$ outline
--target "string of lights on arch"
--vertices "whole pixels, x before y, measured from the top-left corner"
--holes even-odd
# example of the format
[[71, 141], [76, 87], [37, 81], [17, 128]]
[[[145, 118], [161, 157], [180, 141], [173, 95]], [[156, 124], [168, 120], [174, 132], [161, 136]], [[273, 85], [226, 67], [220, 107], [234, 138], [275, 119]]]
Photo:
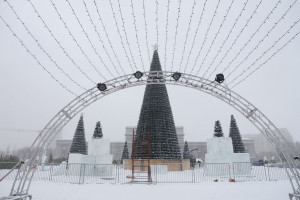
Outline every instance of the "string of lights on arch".
[[[67, 91], [76, 96], [83, 91], [95, 85], [120, 76], [141, 71], [148, 71], [151, 60], [151, 50], [153, 44], [158, 50], [163, 70], [195, 75], [214, 80], [216, 74], [223, 73], [229, 88], [233, 88], [239, 85], [265, 65], [280, 52], [296, 39], [300, 32], [299, 18], [294, 14], [299, 4], [298, 0], [282, 1], [243, 0], [239, 1], [235, 0], [227, 1], [215, 0], [211, 1], [203, 0], [176, 1], [166, 0], [162, 1], [154, 0], [145, 1], [131, 0], [95, 0], [91, 1], [83, 0], [78, 1], [70, 0], [63, 1], [53, 0], [47, 0], [42, 4], [36, 0], [24, 1], [25, 9], [15, 0], [3, 0], [0, 5], [1, 9], [7, 10], [6, 14], [0, 14], [1, 23], [11, 34], [10, 41], [14, 37], [24, 49], [51, 78]], [[28, 18], [32, 17], [36, 23], [35, 28]], [[78, 74], [69, 73], [70, 68]], [[45, 55], [50, 62], [45, 62], [44, 57]], [[53, 48], [58, 52], [53, 55]], [[62, 27], [58, 32], [57, 27]], [[45, 12], [45, 6], [49, 12]]]

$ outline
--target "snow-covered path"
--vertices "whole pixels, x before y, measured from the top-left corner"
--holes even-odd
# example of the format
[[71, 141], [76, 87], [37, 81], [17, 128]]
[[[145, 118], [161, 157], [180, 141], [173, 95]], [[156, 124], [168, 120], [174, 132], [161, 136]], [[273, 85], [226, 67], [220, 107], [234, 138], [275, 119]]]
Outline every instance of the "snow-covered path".
[[[190, 200], [194, 199], [211, 200], [266, 200], [270, 199], [275, 200], [288, 200], [288, 193], [291, 192], [291, 187], [288, 181], [260, 182], [240, 182], [236, 183], [220, 182], [191, 183], [177, 184], [140, 185], [102, 184], [86, 184], [82, 185], [62, 183], [42, 182], [35, 181], [32, 184], [30, 192], [33, 196], [33, 200], [97, 200], [101, 199], [108, 200], [170, 200]], [[10, 181], [0, 182], [0, 197], [7, 195], [10, 189], [12, 182]]]

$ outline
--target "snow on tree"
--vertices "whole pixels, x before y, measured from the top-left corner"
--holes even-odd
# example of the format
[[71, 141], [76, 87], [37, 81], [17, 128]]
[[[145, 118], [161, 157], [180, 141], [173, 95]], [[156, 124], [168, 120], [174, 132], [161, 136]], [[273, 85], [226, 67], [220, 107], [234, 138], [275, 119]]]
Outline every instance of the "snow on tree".
[[124, 159], [129, 159], [129, 154], [127, 142], [125, 142], [123, 149], [121, 161], [122, 164], [123, 162]]
[[[150, 142], [150, 150], [151, 148], [150, 157], [152, 159], [181, 159], [181, 154], [172, 111], [166, 86], [165, 84], [147, 84], [145, 89], [143, 101], [138, 122], [135, 139], [134, 154], [134, 158], [139, 159], [148, 159], [148, 150], [147, 145], [143, 144]], [[153, 56], [150, 68], [150, 73], [151, 77], [148, 79], [155, 79], [159, 80], [164, 83], [164, 76], [158, 75], [157, 71], [161, 72], [162, 71], [158, 53], [155, 49]], [[150, 133], [150, 141], [148, 138], [148, 133]]]
[[242, 141], [242, 139], [239, 130], [237, 126], [236, 121], [233, 115], [231, 115], [230, 129], [229, 133], [229, 137], [233, 138], [232, 139], [234, 153], [245, 153], [245, 147]]
[[192, 156], [190, 151], [188, 145], [187, 141], [185, 141], [183, 153], [183, 159], [190, 159], [194, 157]]
[[80, 119], [77, 126], [75, 133], [73, 138], [71, 147], [69, 153], [79, 153], [85, 155], [87, 155], [87, 147], [85, 137], [85, 132], [84, 127], [83, 116], [81, 115]]
[[214, 137], [224, 137], [224, 136], [221, 125], [219, 121], [217, 121], [215, 122], [214, 133]]
[[100, 121], [99, 120], [96, 124], [95, 131], [94, 129], [93, 139], [98, 139], [103, 137], [102, 129]]

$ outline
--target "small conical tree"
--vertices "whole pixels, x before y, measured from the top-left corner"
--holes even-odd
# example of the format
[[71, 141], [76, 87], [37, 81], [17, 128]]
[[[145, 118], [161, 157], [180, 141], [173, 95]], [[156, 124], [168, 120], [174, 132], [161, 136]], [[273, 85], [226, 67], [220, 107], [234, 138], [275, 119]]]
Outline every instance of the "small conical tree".
[[93, 139], [98, 139], [103, 137], [103, 135], [100, 121], [99, 120], [96, 124], [95, 131], [94, 129]]
[[219, 121], [217, 121], [215, 122], [214, 133], [214, 137], [224, 137], [224, 136], [221, 125]]
[[73, 138], [71, 147], [69, 153], [79, 153], [85, 155], [87, 155], [87, 147], [85, 137], [85, 132], [84, 127], [83, 116], [81, 115], [80, 119], [77, 126], [75, 133]]
[[242, 141], [242, 139], [239, 130], [237, 126], [236, 121], [233, 115], [231, 115], [230, 129], [229, 133], [229, 137], [233, 138], [232, 139], [232, 141], [234, 153], [245, 153], [245, 147]]
[[129, 154], [127, 142], [125, 142], [123, 149], [121, 161], [122, 164], [123, 162], [124, 159], [129, 159]]
[[51, 149], [50, 154], [48, 159], [48, 163], [53, 163], [53, 156], [52, 151]]
[[185, 141], [183, 153], [183, 159], [190, 159], [194, 156], [192, 156], [190, 151], [188, 145], [187, 141]]

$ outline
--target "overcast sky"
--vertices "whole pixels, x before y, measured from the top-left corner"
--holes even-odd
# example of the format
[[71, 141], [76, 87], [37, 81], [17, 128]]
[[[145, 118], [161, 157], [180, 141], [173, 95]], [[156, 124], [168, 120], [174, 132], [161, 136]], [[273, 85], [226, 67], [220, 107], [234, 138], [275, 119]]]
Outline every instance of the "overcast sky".
[[[272, 28], [294, 1], [292, 0], [282, 1], [239, 55], [239, 52], [277, 3], [272, 0], [264, 0], [261, 4], [259, 0], [249, 1], [227, 40], [226, 38], [246, 1], [234, 1], [227, 15], [225, 14], [233, 1], [220, 1], [214, 20], [210, 23], [218, 1], [208, 1], [201, 19], [204, 0], [196, 0], [191, 22], [189, 23], [194, 0], [182, 1], [178, 18], [178, 1], [170, 1], [168, 26], [166, 26], [167, 9], [168, 0], [162, 0], [158, 6], [158, 51], [163, 69], [183, 72], [196, 74], [200, 66], [198, 75], [206, 78], [230, 48], [255, 9], [259, 4], [257, 11], [236, 42], [215, 72], [219, 73], [229, 66], [228, 70], [224, 73], [225, 77], [233, 71], [228, 83], [249, 66], [266, 51], [268, 52], [244, 75], [236, 81], [240, 80], [262, 63], [279, 48], [300, 31], [300, 23], [295, 25], [288, 33], [284, 34], [300, 17], [300, 3], [296, 3], [278, 24]], [[133, 0], [137, 38], [129, 0], [120, 0], [126, 35], [123, 29], [117, 1], [111, 0], [122, 40], [116, 27], [113, 14], [108, 0], [97, 0], [98, 9], [109, 37], [108, 41], [93, 1], [86, 0], [87, 7], [105, 48], [102, 44], [90, 21], [82, 1], [69, 0], [85, 31], [98, 53], [98, 57], [81, 28], [66, 1], [52, 0], [69, 30], [89, 59], [107, 80], [124, 73], [129, 74], [137, 69], [141, 71], [148, 70], [150, 66], [149, 59], [153, 51], [152, 45], [157, 42], [156, 15], [155, 1], [145, 1], [146, 29], [143, 13], [143, 1]], [[13, 131], [12, 129], [31, 130], [41, 130], [55, 114], [75, 97], [59, 85], [26, 51], [2, 20], [0, 22], [0, 150], [5, 150], [9, 145], [11, 149], [31, 145], [38, 132]], [[233, 89], [256, 106], [279, 128], [287, 128], [295, 140], [300, 141], [300, 94], [299, 89], [300, 37], [297, 37], [257, 71]], [[231, 107], [218, 99], [193, 89], [175, 86], [167, 86], [176, 126], [184, 126], [186, 141], [204, 141], [213, 135], [214, 121], [220, 120], [224, 133], [228, 137], [230, 118], [233, 113], [242, 134], [259, 132], [251, 123]], [[107, 96], [83, 110], [87, 141], [91, 139], [96, 122], [101, 121], [105, 137], [113, 141], [124, 141], [125, 126], [137, 126], [145, 85], [133, 88], [125, 89]], [[8, 0], [13, 8], [30, 31], [55, 62], [76, 82], [86, 88], [91, 88], [95, 85], [68, 59], [48, 31], [28, 1]], [[33, 0], [31, 1], [54, 36], [66, 50], [68, 54], [89, 78], [95, 82], [105, 82], [97, 72], [75, 43], [57, 14], [50, 0], [42, 1]], [[7, 3], [0, 1], [0, 15], [48, 71], [71, 91], [78, 95], [84, 91], [66, 77], [50, 60], [26, 31]], [[63, 138], [72, 139], [79, 118], [78, 114], [63, 130]], [[284, 36], [271, 50], [267, 51], [282, 35]], [[263, 42], [248, 56], [263, 37]], [[197, 35], [193, 41], [200, 18], [201, 20]], [[269, 30], [273, 30], [268, 37], [264, 37]], [[118, 58], [116, 58], [110, 45], [111, 43]], [[220, 29], [224, 15], [226, 19]], [[217, 53], [225, 40], [224, 47]], [[234, 68], [242, 63], [235, 72]], [[189, 62], [188, 55], [192, 47]], [[166, 27], [168, 31], [166, 40]], [[211, 67], [205, 75], [205, 71]], [[178, 25], [176, 34], [177, 18]], [[106, 70], [105, 65], [111, 72]]]

